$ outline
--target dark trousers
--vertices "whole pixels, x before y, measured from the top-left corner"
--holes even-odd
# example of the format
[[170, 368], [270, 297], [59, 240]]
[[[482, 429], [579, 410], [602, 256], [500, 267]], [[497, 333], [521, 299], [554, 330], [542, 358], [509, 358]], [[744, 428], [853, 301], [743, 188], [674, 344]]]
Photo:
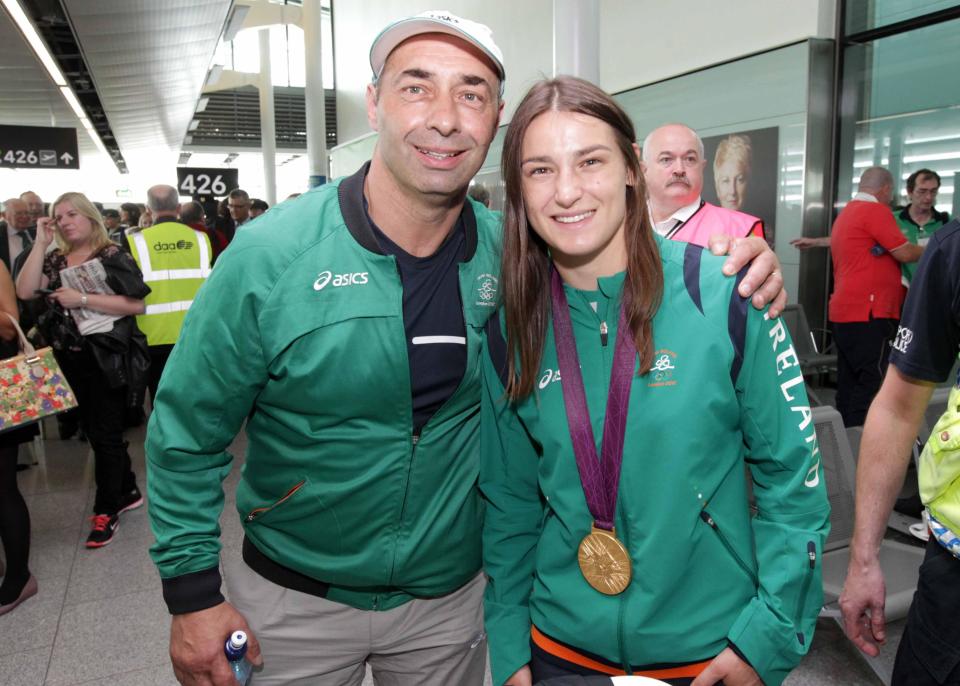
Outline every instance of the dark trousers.
[[165, 345], [149, 346], [150, 368], [148, 378], [148, 387], [152, 405], [155, 401], [157, 390], [164, 368], [173, 348], [173, 344]]
[[897, 330], [898, 319], [872, 319], [866, 322], [833, 323], [834, 339], [838, 353], [837, 409], [841, 415], [845, 426], [860, 426], [864, 424], [868, 408], [881, 385], [888, 361], [891, 341]]
[[110, 388], [94, 357], [87, 351], [76, 353], [58, 353], [57, 357], [78, 401], [81, 425], [94, 452], [96, 491], [94, 514], [113, 514], [117, 512], [121, 496], [134, 490], [136, 481], [123, 432], [127, 391], [126, 387]]
[[0, 589], [0, 606], [16, 600], [29, 578], [28, 562], [30, 543], [30, 521], [27, 506], [18, 488], [17, 479], [17, 463], [18, 447], [16, 443], [8, 442], [5, 438], [0, 439], [0, 542], [3, 546], [6, 560], [6, 569]]
[[928, 542], [924, 560], [921, 566], [917, 589], [908, 616], [907, 624], [897, 653], [892, 679], [892, 686], [960, 686], [960, 561], [933, 539]]

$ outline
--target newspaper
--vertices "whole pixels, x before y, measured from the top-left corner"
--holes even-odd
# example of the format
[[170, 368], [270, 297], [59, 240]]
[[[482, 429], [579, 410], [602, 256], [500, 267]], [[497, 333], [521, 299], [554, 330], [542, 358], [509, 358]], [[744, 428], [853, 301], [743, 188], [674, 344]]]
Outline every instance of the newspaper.
[[[111, 295], [115, 294], [106, 281], [106, 272], [101, 262], [95, 259], [60, 271], [60, 276], [64, 286], [78, 291], [84, 294], [104, 294]], [[90, 334], [108, 332], [113, 329], [114, 322], [122, 317], [118, 315], [112, 315], [86, 308], [82, 307], [69, 310], [78, 328], [80, 334], [85, 336]]]

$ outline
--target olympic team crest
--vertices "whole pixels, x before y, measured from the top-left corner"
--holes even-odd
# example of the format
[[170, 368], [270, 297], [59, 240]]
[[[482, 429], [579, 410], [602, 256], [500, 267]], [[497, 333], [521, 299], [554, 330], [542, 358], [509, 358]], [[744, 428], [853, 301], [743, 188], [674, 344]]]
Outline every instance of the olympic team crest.
[[673, 386], [677, 384], [675, 376], [677, 365], [677, 354], [671, 350], [665, 349], [660, 349], [654, 352], [652, 367], [649, 373], [650, 381], [647, 387], [652, 387]]
[[498, 279], [494, 276], [490, 274], [481, 274], [477, 279], [476, 293], [477, 297], [476, 305], [487, 307], [495, 307], [497, 303]]

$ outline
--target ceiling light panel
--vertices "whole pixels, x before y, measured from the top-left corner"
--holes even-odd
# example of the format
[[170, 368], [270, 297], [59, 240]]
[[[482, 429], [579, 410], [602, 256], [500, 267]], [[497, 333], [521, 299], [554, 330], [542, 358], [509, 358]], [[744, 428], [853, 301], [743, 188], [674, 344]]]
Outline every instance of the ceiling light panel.
[[177, 152], [195, 112], [196, 105], [231, 4], [231, 0], [194, 0], [176, 3], [175, 11], [166, 3], [159, 3], [154, 0], [61, 0], [83, 51], [84, 58], [97, 86], [98, 95], [122, 151], [165, 147], [173, 153]]

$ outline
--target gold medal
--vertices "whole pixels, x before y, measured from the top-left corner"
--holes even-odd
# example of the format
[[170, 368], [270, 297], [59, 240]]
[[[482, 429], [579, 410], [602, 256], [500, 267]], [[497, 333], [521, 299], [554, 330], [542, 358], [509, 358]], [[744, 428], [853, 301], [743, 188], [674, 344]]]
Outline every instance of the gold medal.
[[627, 549], [617, 538], [614, 530], [609, 531], [592, 526], [589, 534], [583, 538], [578, 550], [578, 562], [582, 573], [588, 583], [596, 590], [607, 595], [616, 595], [622, 593], [631, 582], [631, 562]]

